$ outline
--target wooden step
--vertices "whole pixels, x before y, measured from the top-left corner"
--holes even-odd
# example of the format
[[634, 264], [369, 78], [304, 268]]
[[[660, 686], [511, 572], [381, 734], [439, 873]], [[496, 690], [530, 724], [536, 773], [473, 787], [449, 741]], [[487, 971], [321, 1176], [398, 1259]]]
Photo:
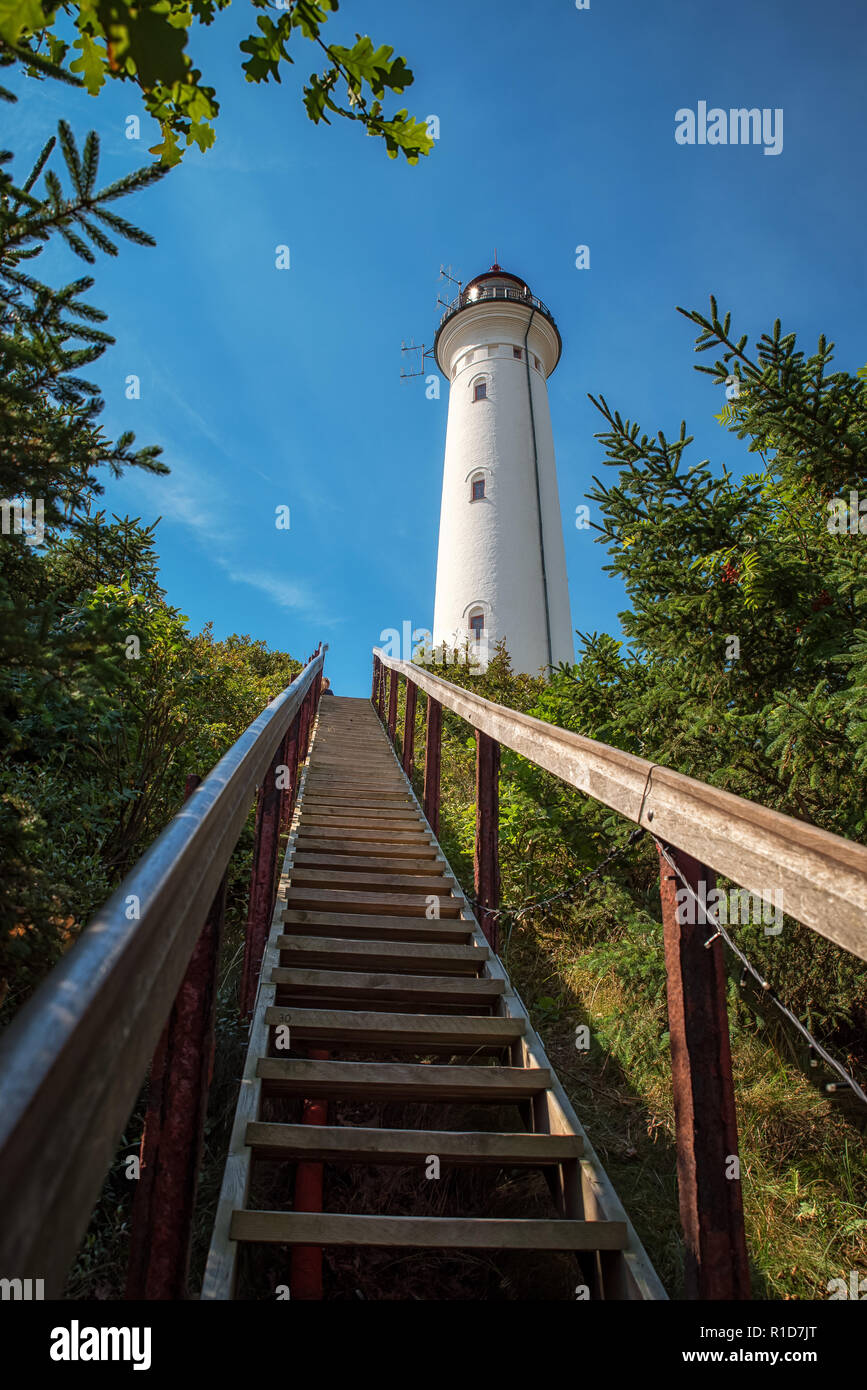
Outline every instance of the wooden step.
[[305, 824], [320, 824], [328, 826], [347, 825], [351, 827], [358, 826], [365, 828], [381, 826], [387, 829], [395, 828], [412, 829], [421, 823], [419, 814], [415, 810], [387, 811], [378, 811], [349, 808], [343, 810], [335, 809], [321, 809], [302, 803], [302, 816]]
[[473, 946], [374, 941], [366, 942], [304, 936], [282, 935], [276, 940], [281, 953], [281, 964], [291, 966], [298, 965], [345, 970], [386, 970], [429, 975], [439, 973], [472, 975], [480, 969], [489, 955], [489, 950]]
[[368, 883], [375, 874], [398, 874], [424, 877], [445, 872], [442, 862], [429, 858], [413, 857], [388, 857], [381, 855], [338, 855], [330, 846], [317, 853], [297, 845], [292, 864], [293, 877], [298, 870], [333, 870], [337, 872], [363, 875]]
[[404, 801], [410, 798], [410, 789], [403, 775], [395, 769], [393, 773], [379, 772], [372, 775], [356, 775], [343, 777], [325, 776], [312, 768], [305, 784], [305, 795], [308, 791], [321, 796], [330, 796], [363, 795], [385, 800], [400, 799]]
[[324, 889], [335, 888], [346, 891], [356, 888], [373, 892], [398, 893], [416, 893], [435, 896], [450, 893], [454, 882], [444, 876], [433, 875], [429, 868], [426, 874], [413, 874], [381, 872], [371, 876], [370, 872], [337, 868], [309, 867], [293, 863], [290, 876], [293, 888], [303, 885]]
[[408, 784], [402, 773], [392, 764], [386, 769], [379, 769], [373, 775], [359, 773], [340, 775], [323, 771], [313, 764], [310, 769], [306, 784], [306, 789], [322, 791], [329, 793], [336, 790], [369, 793], [375, 796], [401, 796], [405, 799], [409, 793]]
[[473, 923], [462, 919], [389, 916], [381, 917], [374, 914], [359, 914], [298, 909], [291, 909], [282, 913], [282, 918], [287, 934], [332, 936], [352, 940], [434, 941], [464, 943], [473, 939]]
[[399, 773], [392, 778], [386, 775], [376, 776], [372, 782], [363, 781], [358, 777], [339, 779], [325, 779], [311, 774], [305, 785], [305, 796], [328, 800], [333, 798], [371, 800], [375, 802], [381, 801], [390, 804], [400, 800], [405, 803], [411, 799], [408, 785]]
[[[367, 892], [360, 890], [321, 889], [302, 885], [297, 887], [290, 886], [286, 892], [287, 906], [313, 908], [329, 907], [348, 912], [425, 916], [427, 908], [423, 898], [410, 893]], [[432, 896], [439, 896], [439, 917], [458, 917], [462, 909], [461, 901], [433, 889]]]
[[239, 1242], [315, 1245], [480, 1249], [582, 1250], [587, 1251], [622, 1250], [626, 1244], [626, 1222], [528, 1219], [401, 1217], [235, 1210], [231, 1217], [230, 1238]]
[[365, 811], [402, 812], [412, 811], [417, 814], [415, 807], [406, 795], [387, 798], [351, 791], [328, 793], [321, 791], [315, 791], [307, 787], [304, 794], [304, 807], [339, 811], [361, 809]]
[[339, 830], [344, 832], [373, 831], [386, 838], [395, 833], [400, 832], [404, 834], [423, 833], [424, 827], [420, 819], [409, 818], [385, 820], [359, 816], [344, 817], [324, 815], [312, 810], [309, 814], [302, 812], [301, 823], [305, 830], [313, 830], [318, 834], [323, 830]]
[[345, 1000], [354, 996], [369, 996], [385, 1000], [390, 999], [423, 1002], [486, 1005], [494, 1003], [504, 991], [503, 979], [453, 979], [438, 976], [418, 977], [384, 973], [341, 972], [294, 968], [273, 967], [271, 977], [273, 982], [298, 997], [318, 994]]
[[322, 825], [306, 826], [302, 817], [298, 833], [310, 835], [318, 840], [333, 839], [343, 843], [366, 842], [383, 843], [388, 842], [400, 843], [408, 846], [423, 845], [436, 846], [431, 833], [422, 823], [414, 830], [394, 829], [390, 827], [383, 829], [350, 826], [342, 827]]
[[380, 1046], [443, 1049], [450, 1047], [501, 1051], [525, 1035], [524, 1020], [515, 1018], [401, 1013], [271, 1006], [266, 1011], [267, 1026], [289, 1026], [291, 1046], [308, 1042], [342, 1044], [360, 1043], [366, 1046]]
[[[295, 841], [295, 863], [302, 855], [312, 861], [314, 856], [328, 855], [334, 857], [335, 867], [340, 859], [348, 858], [351, 866], [359, 867], [371, 860], [383, 859], [390, 863], [398, 860], [412, 864], [417, 862], [430, 868], [433, 863], [442, 863], [434, 846], [428, 842], [406, 843], [396, 842], [391, 844], [372, 841], [345, 842], [337, 839], [319, 839], [313, 831], [306, 831], [301, 827]], [[413, 869], [400, 870], [413, 873]]]
[[[352, 757], [349, 761], [339, 763], [311, 762], [311, 774], [314, 770], [317, 775], [336, 781], [359, 782], [363, 779], [378, 781], [380, 777], [388, 777], [397, 785], [401, 779], [401, 775], [390, 753], [380, 756]], [[402, 786], [407, 787], [404, 780]]]
[[257, 1075], [265, 1084], [266, 1093], [328, 1099], [346, 1097], [365, 1099], [414, 1101], [420, 1103], [470, 1101], [477, 1103], [508, 1104], [527, 1100], [551, 1088], [551, 1073], [544, 1068], [462, 1065], [454, 1066], [420, 1063], [321, 1061], [287, 1058], [260, 1058], [257, 1067]]
[[546, 1166], [580, 1158], [584, 1144], [579, 1136], [489, 1132], [424, 1131], [251, 1122], [247, 1125], [245, 1141], [259, 1158], [381, 1164], [423, 1164], [433, 1154], [443, 1163], [458, 1165]]

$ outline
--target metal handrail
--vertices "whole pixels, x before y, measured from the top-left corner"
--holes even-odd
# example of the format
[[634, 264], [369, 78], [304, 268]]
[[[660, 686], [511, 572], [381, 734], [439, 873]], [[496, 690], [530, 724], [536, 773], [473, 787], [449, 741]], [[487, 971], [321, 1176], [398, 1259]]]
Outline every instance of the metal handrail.
[[630, 753], [493, 703], [410, 662], [397, 660], [374, 648], [374, 654], [385, 667], [402, 675], [484, 734], [689, 855], [751, 892], [768, 899], [775, 892], [784, 892], [784, 912], [860, 958], [867, 959], [867, 847]]
[[251, 725], [195, 791], [12, 1022], [0, 1042], [0, 1273], [7, 1278], [44, 1278], [49, 1297], [59, 1296], [65, 1272], [78, 1246], [212, 902], [248, 814], [255, 794], [324, 664], [325, 647]]
[[440, 320], [440, 328], [453, 316], [462, 310], [481, 302], [500, 299], [519, 303], [534, 308], [543, 314], [554, 324], [554, 318], [549, 308], [538, 298], [529, 292], [503, 286], [488, 286], [486, 287], [476, 287], [463, 291], [446, 309]]

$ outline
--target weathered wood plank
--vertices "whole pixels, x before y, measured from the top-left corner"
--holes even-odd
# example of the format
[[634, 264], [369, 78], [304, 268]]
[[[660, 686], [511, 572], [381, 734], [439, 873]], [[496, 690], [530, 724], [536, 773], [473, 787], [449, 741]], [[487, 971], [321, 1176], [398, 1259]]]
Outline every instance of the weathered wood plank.
[[238, 1242], [393, 1247], [502, 1249], [621, 1250], [626, 1243], [626, 1227], [622, 1222], [476, 1218], [396, 1217], [251, 1211], [235, 1211], [230, 1234]]
[[867, 959], [867, 848], [781, 813], [594, 740], [497, 705], [409, 663], [378, 655], [386, 667], [415, 681], [422, 690], [493, 739], [678, 848], [766, 900], [781, 892], [785, 912], [863, 959]]
[[371, 873], [337, 868], [311, 868], [293, 865], [291, 876], [292, 887], [309, 886], [325, 889], [335, 888], [347, 891], [356, 888], [377, 893], [407, 892], [428, 895], [449, 894], [453, 882], [448, 878], [429, 874], [424, 876], [400, 873], [380, 872], [371, 877]]
[[[288, 907], [331, 907], [349, 912], [425, 916], [426, 910], [424, 899], [408, 893], [365, 892], [361, 890], [329, 890], [300, 886], [289, 888], [286, 896]], [[441, 892], [438, 896], [440, 917], [458, 917], [460, 913], [460, 902]]]
[[580, 1157], [584, 1146], [579, 1137], [481, 1131], [460, 1132], [377, 1129], [343, 1126], [312, 1126], [253, 1122], [247, 1125], [246, 1141], [257, 1158], [294, 1159], [364, 1163], [423, 1164], [429, 1155], [435, 1155], [444, 1163], [473, 1165], [542, 1166]]
[[437, 1049], [451, 1046], [488, 1047], [503, 1049], [524, 1036], [523, 1020], [493, 1016], [483, 1017], [451, 1015], [398, 1013], [271, 1006], [265, 1015], [268, 1026], [286, 1025], [290, 1030], [290, 1040], [323, 1042], [330, 1041], [345, 1043], [360, 1042], [366, 1044], [429, 1046]]
[[340, 939], [284, 935], [276, 942], [281, 952], [281, 963], [288, 966], [308, 965], [320, 968], [324, 966], [347, 970], [385, 969], [399, 972], [473, 974], [481, 968], [487, 956], [474, 946], [375, 941], [365, 942]]
[[282, 913], [286, 933], [317, 934], [353, 939], [464, 942], [471, 940], [473, 935], [471, 924], [459, 919], [391, 916], [379, 917], [375, 914], [359, 914], [298, 909], [291, 909]]
[[314, 807], [302, 807], [302, 818], [306, 826], [319, 824], [329, 826], [343, 825], [364, 827], [381, 826], [387, 829], [394, 828], [412, 829], [421, 824], [421, 817], [413, 810], [387, 811], [366, 811], [358, 809], [321, 809]]
[[374, 855], [338, 855], [329, 847], [318, 853], [297, 847], [293, 867], [293, 875], [302, 870], [332, 871], [343, 873], [354, 873], [358, 877], [363, 874], [369, 883], [376, 874], [396, 874], [423, 877], [436, 873], [441, 861], [429, 858], [404, 856], [390, 857]]
[[358, 794], [348, 792], [329, 794], [322, 792], [315, 795], [309, 794], [305, 796], [305, 808], [339, 812], [361, 810], [365, 812], [374, 811], [386, 813], [410, 813], [412, 809], [406, 795], [389, 798]]
[[305, 826], [302, 818], [299, 829], [299, 834], [308, 834], [319, 840], [332, 839], [342, 842], [391, 842], [412, 845], [424, 844], [433, 846], [435, 842], [422, 822], [417, 830], [369, 827], [347, 826], [339, 827], [327, 825]]
[[386, 858], [391, 861], [397, 860], [422, 863], [429, 868], [432, 862], [441, 862], [436, 847], [429, 841], [378, 843], [374, 841], [345, 842], [341, 839], [320, 840], [313, 831], [305, 831], [302, 826], [296, 838], [296, 862], [303, 858], [311, 860], [324, 854], [334, 857], [335, 864], [345, 857], [359, 866], [369, 859]]
[[420, 943], [365, 941], [350, 941], [340, 938], [324, 938], [285, 934], [278, 937], [277, 944], [281, 950], [290, 952], [306, 950], [331, 951], [340, 957], [356, 953], [368, 957], [380, 951], [389, 958], [437, 962], [465, 962], [479, 967], [489, 958], [490, 950], [471, 945], [440, 943]]
[[464, 1064], [453, 1066], [422, 1063], [319, 1061], [284, 1058], [260, 1058], [256, 1072], [269, 1094], [310, 1095], [325, 1098], [348, 1096], [377, 1099], [451, 1102], [463, 1100], [496, 1104], [527, 1100], [550, 1085], [551, 1078], [548, 1070]]
[[403, 976], [381, 972], [352, 972], [322, 971], [274, 967], [271, 978], [276, 985], [290, 988], [295, 995], [320, 992], [335, 997], [342, 995], [375, 995], [381, 998], [411, 999], [461, 1003], [490, 1003], [503, 993], [503, 981], [498, 979], [453, 979], [436, 976], [421, 977]]

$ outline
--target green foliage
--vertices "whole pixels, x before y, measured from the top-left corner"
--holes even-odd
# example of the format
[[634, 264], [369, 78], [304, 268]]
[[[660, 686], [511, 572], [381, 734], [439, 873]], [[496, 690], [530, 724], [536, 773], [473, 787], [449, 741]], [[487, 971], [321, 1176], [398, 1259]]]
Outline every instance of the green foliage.
[[[201, 634], [190, 634], [185, 617], [167, 604], [156, 579], [155, 526], [96, 513], [83, 532], [63, 536], [35, 560], [43, 583], [53, 594], [51, 610], [43, 614], [43, 643], [55, 655], [56, 677], [45, 681], [42, 667], [19, 662], [10, 681], [15, 700], [6, 705], [13, 739], [0, 758], [0, 848], [4, 861], [3, 895], [0, 901], [0, 1002], [8, 1018], [179, 808], [189, 772], [204, 775], [301, 668], [297, 661], [243, 635], [215, 641], [210, 624]], [[82, 654], [73, 658], [62, 636], [70, 629], [80, 632]]]
[[[150, 150], [168, 168], [182, 160], [184, 145], [208, 149], [215, 140], [214, 124], [220, 109], [215, 88], [206, 84], [190, 50], [196, 25], [209, 26], [231, 0], [72, 0], [58, 5], [51, 0], [0, 0], [0, 66], [21, 62], [30, 76], [52, 76], [81, 86], [96, 96], [111, 77], [137, 85], [146, 111], [160, 123], [162, 140]], [[390, 159], [402, 154], [413, 164], [434, 147], [424, 123], [410, 116], [405, 108], [386, 116], [383, 103], [388, 94], [401, 94], [413, 83], [413, 73], [388, 44], [375, 47], [370, 37], [357, 34], [354, 45], [332, 44], [323, 39], [323, 29], [338, 9], [337, 0], [293, 0], [280, 6], [275, 15], [267, 0], [250, 0], [257, 13], [256, 30], [240, 43], [247, 82], [280, 82], [283, 65], [294, 63], [291, 46], [305, 39], [326, 55], [325, 71], [311, 74], [303, 88], [304, 104], [311, 121], [328, 123], [328, 112], [362, 124], [368, 134], [383, 139]], [[57, 32], [58, 26], [69, 19], [77, 35], [70, 45]]]
[[[829, 370], [833, 346], [820, 339], [816, 354], [807, 359], [777, 322], [750, 357], [743, 338], [735, 342], [712, 301], [711, 316], [686, 315], [701, 328], [696, 349], [723, 347], [723, 357], [708, 371], [720, 385], [735, 363], [748, 388], [732, 401], [728, 426], [760, 459], [763, 467], [737, 483], [727, 469], [713, 470], [706, 459], [686, 468], [686, 425], [673, 442], [660, 433], [652, 439], [597, 400], [609, 428], [601, 435], [608, 464], [620, 470], [616, 485], [597, 484], [591, 496], [603, 509], [602, 540], [610, 551], [609, 569], [623, 578], [631, 603], [623, 627], [647, 670], [630, 694], [628, 722], [640, 738], [646, 755], [822, 826], [856, 838], [867, 828], [864, 727], [860, 712], [865, 673], [865, 603], [867, 599], [867, 550], [861, 535], [839, 535], [829, 529], [829, 504], [853, 490], [867, 491], [867, 403], [858, 377]], [[739, 642], [739, 656], [730, 658], [731, 637]]]

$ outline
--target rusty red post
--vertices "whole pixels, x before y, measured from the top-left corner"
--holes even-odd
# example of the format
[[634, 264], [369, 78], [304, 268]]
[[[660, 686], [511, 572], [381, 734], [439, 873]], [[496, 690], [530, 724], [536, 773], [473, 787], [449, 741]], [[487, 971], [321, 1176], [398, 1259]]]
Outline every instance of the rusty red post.
[[381, 721], [384, 725], [386, 721], [385, 707], [386, 689], [388, 678], [388, 669], [382, 661], [380, 661], [380, 675], [377, 699], [377, 710]]
[[371, 702], [375, 707], [377, 702], [379, 680], [381, 667], [381, 663], [378, 656], [374, 654], [373, 661], [373, 672]]
[[242, 1016], [248, 1015], [254, 1007], [261, 964], [275, 902], [275, 889], [283, 790], [277, 785], [283, 747], [281, 742], [259, 789], [256, 816], [254, 851], [246, 929], [245, 950], [241, 985], [240, 1006]]
[[[129, 1300], [179, 1300], [185, 1298], [190, 1245], [209, 1086], [213, 1069], [214, 1031], [219, 958], [225, 905], [226, 881], [224, 877], [212, 903], [151, 1064], [148, 1103], [140, 1154], [140, 1174], [135, 1195], [125, 1297]], [[202, 779], [188, 776], [185, 799], [191, 795]]]
[[423, 805], [424, 813], [435, 835], [439, 835], [441, 768], [442, 704], [428, 695], [427, 704]]
[[417, 696], [417, 685], [407, 677], [406, 681], [405, 704], [405, 713], [402, 755], [402, 766], [408, 778], [412, 780], [414, 764], [414, 749]]
[[[750, 1287], [738, 1153], [738, 1137], [726, 999], [726, 975], [721, 938], [712, 941], [715, 928], [704, 921], [701, 909], [689, 898], [678, 911], [677, 896], [683, 885], [660, 851], [660, 876], [675, 1120], [679, 1203], [686, 1250], [685, 1297], [704, 1300], [749, 1299]], [[665, 848], [702, 902], [715, 886], [715, 874], [683, 851]], [[680, 922], [679, 916], [693, 919]]]
[[389, 738], [394, 745], [396, 734], [397, 711], [398, 697], [398, 674], [396, 670], [392, 668], [389, 694], [388, 717], [388, 721], [387, 728]]
[[498, 835], [499, 831], [499, 788], [500, 744], [478, 729], [476, 735], [476, 825], [474, 863], [474, 881], [477, 919], [494, 953], [498, 950], [498, 918], [491, 914], [499, 907], [500, 883]]

